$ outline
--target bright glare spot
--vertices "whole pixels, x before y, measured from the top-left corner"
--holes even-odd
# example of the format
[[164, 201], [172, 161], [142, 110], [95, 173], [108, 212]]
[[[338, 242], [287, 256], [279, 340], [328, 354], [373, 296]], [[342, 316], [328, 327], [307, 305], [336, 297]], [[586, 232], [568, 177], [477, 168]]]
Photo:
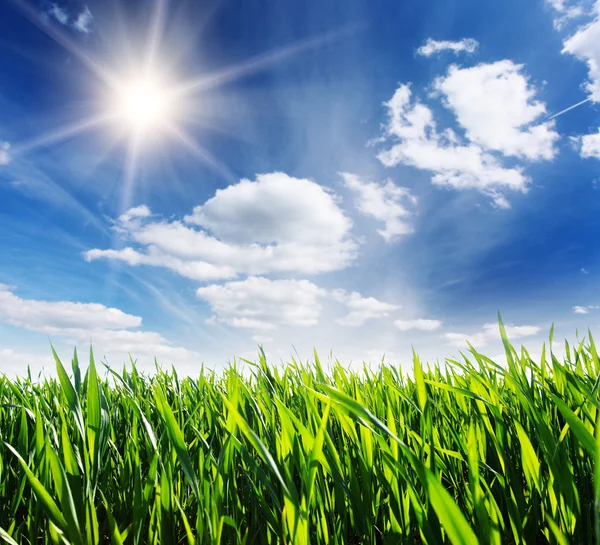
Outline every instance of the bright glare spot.
[[118, 92], [116, 109], [119, 116], [126, 124], [130, 128], [137, 131], [147, 131], [168, 120], [172, 112], [172, 105], [169, 100], [169, 94], [164, 86], [156, 78], [139, 78], [122, 86]]

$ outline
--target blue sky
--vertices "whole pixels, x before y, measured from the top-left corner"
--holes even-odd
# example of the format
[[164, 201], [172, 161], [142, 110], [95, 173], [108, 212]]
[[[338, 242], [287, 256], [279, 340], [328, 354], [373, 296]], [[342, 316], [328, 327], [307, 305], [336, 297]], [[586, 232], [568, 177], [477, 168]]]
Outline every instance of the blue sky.
[[49, 341], [64, 355], [93, 343], [96, 355], [119, 367], [130, 354], [150, 370], [153, 358], [194, 374], [203, 362], [216, 369], [235, 356], [252, 357], [259, 343], [276, 363], [296, 352], [306, 359], [314, 347], [347, 363], [365, 360], [408, 364], [412, 344], [425, 360], [456, 354], [469, 340], [491, 356], [502, 353], [494, 322], [500, 309], [514, 341], [538, 350], [554, 321], [558, 339], [598, 325], [600, 255], [594, 250], [600, 229], [600, 2], [587, 0], [536, 0], [532, 2], [311, 0], [300, 2], [167, 2], [2, 0], [0, 10], [0, 371], [16, 374], [50, 365]]

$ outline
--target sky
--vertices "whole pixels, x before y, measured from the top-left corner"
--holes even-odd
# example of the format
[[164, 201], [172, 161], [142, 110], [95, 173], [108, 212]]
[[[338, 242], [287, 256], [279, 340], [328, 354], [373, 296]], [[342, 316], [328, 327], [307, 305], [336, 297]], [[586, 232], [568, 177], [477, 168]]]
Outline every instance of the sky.
[[0, 373], [52, 372], [51, 343], [67, 362], [75, 346], [84, 355], [92, 343], [96, 359], [118, 368], [133, 358], [148, 372], [158, 363], [194, 376], [202, 366], [217, 370], [237, 358], [255, 358], [260, 344], [272, 363], [311, 358], [313, 349], [348, 366], [382, 361], [410, 368], [413, 347], [426, 362], [458, 355], [469, 343], [493, 358], [503, 354], [496, 321], [500, 311], [512, 341], [538, 355], [554, 322], [556, 340], [581, 338], [600, 323], [600, 253], [596, 251], [600, 225], [600, 0], [543, 0], [492, 2], [473, 0], [362, 0], [242, 1], [0, 0]]

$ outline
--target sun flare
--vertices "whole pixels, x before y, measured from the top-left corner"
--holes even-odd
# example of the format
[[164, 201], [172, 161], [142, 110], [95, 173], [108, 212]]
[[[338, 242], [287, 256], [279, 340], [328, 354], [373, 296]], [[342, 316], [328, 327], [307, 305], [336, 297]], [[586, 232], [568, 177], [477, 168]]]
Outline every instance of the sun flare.
[[120, 121], [128, 128], [136, 132], [143, 132], [156, 131], [161, 125], [170, 121], [174, 113], [174, 109], [168, 88], [159, 78], [146, 76], [132, 79], [119, 86], [116, 93], [111, 107]]

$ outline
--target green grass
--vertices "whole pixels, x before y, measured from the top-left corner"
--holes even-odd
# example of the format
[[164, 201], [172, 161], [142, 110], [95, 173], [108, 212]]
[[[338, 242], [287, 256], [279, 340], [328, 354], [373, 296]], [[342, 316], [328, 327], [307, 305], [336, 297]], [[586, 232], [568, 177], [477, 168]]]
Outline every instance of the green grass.
[[234, 366], [218, 374], [203, 372], [196, 378], [179, 378], [174, 370], [144, 376], [133, 365], [102, 380], [92, 358], [82, 378], [76, 355], [68, 373], [56, 357], [58, 380], [0, 379], [0, 538], [11, 544], [182, 543], [221, 544], [519, 543], [600, 544], [600, 362], [591, 336], [568, 351], [564, 362], [547, 353], [534, 363], [524, 349], [517, 353], [504, 337], [508, 363], [494, 362], [472, 349], [461, 361], [452, 361], [446, 366], [422, 366], [416, 355], [410, 375], [390, 365], [354, 373], [337, 364], [325, 371], [318, 360], [304, 364], [293, 360], [283, 369], [267, 365], [263, 354], [248, 375]]

